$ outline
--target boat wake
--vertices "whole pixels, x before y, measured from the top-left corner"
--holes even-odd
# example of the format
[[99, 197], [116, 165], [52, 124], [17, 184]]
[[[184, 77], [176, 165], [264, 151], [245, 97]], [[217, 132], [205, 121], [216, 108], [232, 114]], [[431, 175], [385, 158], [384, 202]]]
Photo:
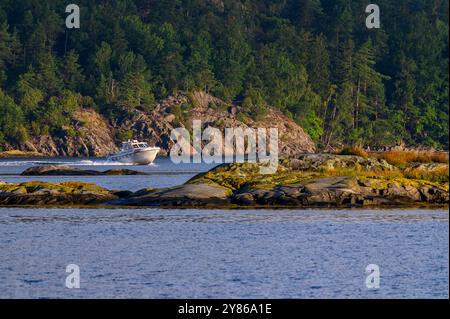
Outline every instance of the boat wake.
[[81, 161], [66, 163], [67, 165], [76, 166], [131, 166], [134, 164], [130, 163], [123, 163], [114, 161], [106, 160], [81, 160]]
[[[61, 160], [49, 159], [47, 160], [18, 160], [4, 161], [0, 161], [0, 166], [25, 166], [56, 165], [79, 166], [133, 166], [133, 163], [124, 163], [112, 161], [104, 159], [92, 160]], [[147, 165], [148, 166], [156, 166], [154, 163]]]

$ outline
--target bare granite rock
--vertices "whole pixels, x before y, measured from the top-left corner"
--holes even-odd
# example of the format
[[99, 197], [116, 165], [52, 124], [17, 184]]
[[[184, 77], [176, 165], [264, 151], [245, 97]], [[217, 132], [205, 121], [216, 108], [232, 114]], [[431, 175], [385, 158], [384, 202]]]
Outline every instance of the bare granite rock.
[[122, 202], [118, 201], [114, 203], [133, 206], [170, 206], [199, 207], [212, 206], [217, 207], [224, 206], [230, 203], [229, 197], [231, 193], [227, 188], [211, 184], [186, 184], [170, 188], [156, 189], [145, 189], [137, 192], [129, 196]]
[[[155, 103], [153, 110], [146, 112], [138, 109], [124, 108], [119, 117], [109, 121], [103, 117], [92, 108], [80, 108], [74, 113], [69, 125], [65, 126], [61, 131], [52, 135], [45, 135], [34, 137], [23, 143], [15, 145], [1, 145], [7, 150], [17, 149], [41, 154], [45, 156], [101, 157], [117, 151], [121, 141], [117, 138], [121, 132], [131, 132], [133, 138], [145, 141], [161, 148], [160, 156], [167, 155], [174, 143], [170, 137], [173, 129], [177, 127], [192, 127], [192, 120], [200, 120], [205, 128], [209, 126], [216, 127], [222, 130], [227, 127], [255, 128], [259, 127], [270, 128], [278, 128], [279, 134], [279, 151], [282, 156], [289, 156], [315, 152], [315, 144], [299, 125], [275, 108], [269, 108], [267, 115], [260, 121], [256, 122], [248, 117], [244, 120], [239, 120], [238, 114], [243, 112], [239, 106], [226, 103], [204, 92], [196, 92], [189, 96], [180, 93], [176, 96], [172, 96]], [[178, 118], [172, 111], [174, 107], [184, 108], [189, 107], [189, 118]], [[218, 104], [227, 106], [222, 109], [218, 109], [214, 106]]]
[[17, 148], [24, 151], [28, 151], [37, 152], [46, 156], [61, 156], [84, 157], [96, 157], [105, 156], [118, 150], [115, 141], [115, 131], [111, 129], [110, 124], [98, 113], [94, 109], [86, 108], [81, 108], [73, 114], [70, 125], [64, 127], [62, 131], [57, 134], [34, 137], [22, 144], [8, 146], [12, 149]]

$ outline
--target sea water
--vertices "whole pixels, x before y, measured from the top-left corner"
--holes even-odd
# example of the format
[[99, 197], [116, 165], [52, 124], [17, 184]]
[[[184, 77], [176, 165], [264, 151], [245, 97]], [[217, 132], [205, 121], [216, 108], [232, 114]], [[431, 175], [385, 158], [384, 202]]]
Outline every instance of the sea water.
[[[159, 209], [152, 208], [130, 209], [17, 208], [3, 206], [0, 210], [0, 298], [381, 298], [448, 298], [449, 236], [448, 211], [411, 209], [401, 210], [322, 210], [306, 209], [276, 210], [272, 209], [245, 210]], [[145, 187], [164, 187], [183, 183], [194, 175], [211, 168], [203, 165], [173, 165], [167, 159], [159, 158], [153, 166], [133, 167], [151, 174], [140, 176], [115, 176], [71, 177], [67, 179], [93, 182], [109, 188], [135, 190]], [[88, 169], [108, 169], [116, 166], [94, 160], [55, 159], [11, 161], [5, 160], [0, 161], [0, 180], [11, 182], [31, 180], [61, 181], [67, 178], [58, 177], [23, 177], [17, 176], [24, 168], [44, 162], [63, 163]], [[80, 289], [69, 289], [66, 285], [66, 266], [75, 264], [79, 269]], [[379, 288], [374, 288], [367, 284], [367, 265], [377, 265], [379, 270]]]

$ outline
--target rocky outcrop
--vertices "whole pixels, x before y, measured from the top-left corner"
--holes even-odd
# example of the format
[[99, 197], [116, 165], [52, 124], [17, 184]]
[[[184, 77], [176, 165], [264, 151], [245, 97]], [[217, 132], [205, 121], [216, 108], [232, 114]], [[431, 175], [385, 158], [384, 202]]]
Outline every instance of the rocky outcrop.
[[197, 175], [184, 185], [175, 188], [143, 190], [120, 200], [117, 204], [137, 206], [177, 206], [256, 207], [260, 206], [267, 207], [362, 207], [431, 205], [429, 204], [448, 205], [449, 201], [448, 181], [443, 183], [405, 178], [400, 170], [381, 159], [352, 156], [323, 155], [303, 155], [295, 159], [281, 160], [276, 174], [261, 175], [257, 164], [247, 163], [221, 165], [208, 172]]
[[46, 135], [33, 138], [21, 145], [16, 146], [22, 150], [37, 152], [49, 156], [95, 157], [107, 155], [118, 150], [115, 143], [114, 134], [108, 122], [99, 114], [94, 109], [80, 109], [74, 113], [70, 125], [65, 127], [61, 131], [50, 136]]
[[270, 128], [278, 128], [279, 134], [279, 151], [281, 155], [288, 156], [315, 152], [315, 147], [314, 143], [301, 127], [278, 110], [271, 107], [264, 118], [259, 121], [252, 120], [248, 115], [243, 116], [243, 110], [239, 105], [228, 104], [203, 92], [196, 92], [188, 96], [181, 94], [173, 97], [169, 97], [156, 103], [152, 111], [147, 112], [137, 109], [124, 108], [116, 118], [108, 121], [92, 108], [81, 108], [73, 114], [70, 124], [58, 132], [48, 135], [34, 137], [22, 144], [16, 145], [3, 145], [6, 150], [16, 149], [35, 152], [50, 156], [101, 157], [117, 151], [122, 133], [131, 134], [133, 138], [146, 141], [161, 148], [160, 155], [167, 155], [173, 144], [170, 136], [173, 129], [177, 127], [191, 128], [193, 120], [200, 120], [204, 128], [210, 126], [222, 129], [229, 127], [255, 128], [259, 127]]
[[[170, 137], [172, 130], [177, 127], [185, 127], [192, 133], [189, 129], [192, 125], [192, 120], [201, 120], [203, 130], [208, 127], [214, 127], [223, 131], [227, 128], [277, 128], [279, 133], [279, 151], [282, 156], [290, 156], [305, 153], [314, 153], [315, 145], [311, 138], [293, 121], [275, 109], [269, 109], [265, 117], [257, 122], [247, 116], [244, 120], [237, 115], [243, 111], [238, 105], [227, 104], [222, 101], [203, 92], [196, 92], [189, 96], [181, 95], [165, 99], [156, 104], [153, 112], [147, 113], [135, 109], [123, 114], [113, 125], [117, 130], [133, 132], [133, 136], [138, 139], [147, 141], [151, 144], [161, 147], [161, 155], [167, 155], [174, 144]], [[172, 112], [176, 106], [186, 115], [183, 119], [177, 118]]]
[[330, 154], [306, 154], [308, 155], [303, 155], [293, 158], [286, 159], [281, 162], [282, 166], [290, 169], [294, 171], [318, 171], [342, 169], [372, 171], [395, 171], [397, 168], [390, 164], [383, 159], [380, 159], [371, 157], [365, 158], [358, 156], [349, 155], [345, 156], [341, 156]]
[[[315, 153], [315, 144], [309, 136], [302, 128], [276, 108], [269, 108], [267, 113], [261, 120], [256, 121], [247, 116], [238, 116], [238, 113], [242, 115], [244, 111], [240, 106], [223, 104], [224, 102], [209, 95], [203, 92], [196, 92], [190, 95], [195, 107], [191, 110], [192, 118], [201, 120], [204, 127], [210, 126], [222, 129], [239, 127], [246, 128], [277, 128], [279, 135], [279, 151], [282, 156], [297, 156], [304, 153]], [[221, 107], [216, 106], [221, 105]]]
[[388, 182], [382, 187], [371, 187], [372, 181], [378, 181], [368, 179], [364, 180], [354, 177], [343, 176], [339, 177], [328, 177], [315, 179], [294, 185], [290, 184], [282, 185], [277, 185], [268, 189], [261, 189], [249, 187], [241, 189], [232, 197], [231, 202], [240, 205], [247, 205], [313, 207], [353, 207], [376, 206], [396, 206], [420, 204], [445, 204], [449, 202], [448, 191], [440, 187], [426, 184], [411, 186], [409, 181], [402, 181]]
[[220, 207], [229, 205], [230, 203], [229, 197], [231, 194], [230, 190], [225, 187], [217, 185], [204, 183], [206, 184], [186, 184], [170, 188], [158, 189], [145, 189], [132, 194], [125, 198], [112, 203], [112, 204], [136, 206], [153, 206], [188, 207]]
[[20, 174], [23, 176], [93, 176], [106, 175], [110, 176], [123, 175], [148, 175], [144, 172], [127, 169], [112, 169], [104, 171], [91, 170], [87, 170], [57, 165], [48, 165], [46, 166], [34, 166], [27, 169]]
[[[147, 188], [136, 192], [124, 191], [110, 191], [91, 184], [71, 182], [53, 184], [40, 182], [33, 182], [16, 184], [0, 183], [0, 205], [101, 204], [123, 206], [232, 208], [233, 207], [293, 207], [300, 208], [329, 207], [333, 208], [444, 205], [449, 205], [449, 188], [448, 163], [444, 172], [441, 165], [420, 165], [420, 178], [412, 178], [407, 176], [418, 176], [407, 169], [417, 169], [417, 163], [402, 169], [390, 165], [381, 159], [352, 156], [326, 155], [311, 154], [292, 159], [281, 159], [276, 174], [261, 174], [259, 165], [255, 163], [237, 163], [220, 165], [208, 172], [197, 175], [183, 185], [159, 189]], [[443, 175], [436, 175], [435, 168], [440, 166], [438, 173]]]
[[43, 182], [27, 182], [18, 184], [0, 183], [0, 205], [90, 205], [103, 203], [118, 199], [119, 197], [108, 190], [93, 184], [77, 182], [49, 183]]

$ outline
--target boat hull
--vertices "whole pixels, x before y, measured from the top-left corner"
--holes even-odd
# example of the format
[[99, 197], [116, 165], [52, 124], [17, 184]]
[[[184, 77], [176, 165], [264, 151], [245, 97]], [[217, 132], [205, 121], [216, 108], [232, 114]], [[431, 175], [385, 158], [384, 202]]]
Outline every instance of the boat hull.
[[153, 149], [144, 150], [140, 150], [132, 153], [124, 154], [115, 154], [108, 157], [108, 160], [123, 163], [138, 165], [147, 165], [152, 163], [155, 159], [160, 149], [158, 148], [151, 148]]

